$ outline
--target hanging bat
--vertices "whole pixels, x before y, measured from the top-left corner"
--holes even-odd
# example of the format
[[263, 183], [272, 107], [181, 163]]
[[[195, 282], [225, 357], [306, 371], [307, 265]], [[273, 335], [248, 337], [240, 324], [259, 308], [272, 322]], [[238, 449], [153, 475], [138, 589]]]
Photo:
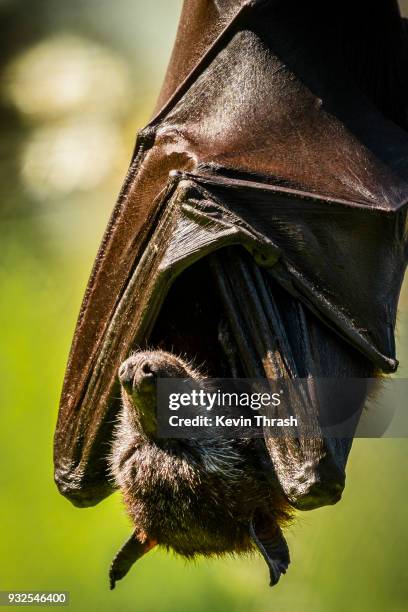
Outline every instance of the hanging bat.
[[124, 577], [135, 561], [158, 544], [172, 549], [187, 558], [192, 558], [198, 554], [209, 555], [251, 551], [256, 545], [268, 564], [271, 585], [276, 584], [289, 565], [289, 551], [281, 529], [291, 518], [290, 506], [276, 483], [271, 483], [262, 472], [254, 439], [228, 439], [218, 436], [201, 439], [161, 439], [157, 438], [156, 407], [156, 383], [159, 378], [172, 377], [202, 380], [203, 374], [179, 357], [171, 353], [156, 350], [135, 352], [120, 366], [119, 377], [122, 387], [123, 407], [119, 414], [110, 457], [110, 468], [116, 484], [124, 493], [124, 500], [130, 516], [135, 525], [135, 531], [116, 556], [110, 570], [110, 584], [113, 589], [116, 581]]
[[[140, 131], [128, 175], [99, 250], [79, 316], [65, 377], [55, 438], [55, 479], [60, 492], [80, 507], [96, 504], [118, 487], [125, 472], [116, 467], [119, 455], [133, 466], [136, 494], [127, 483], [128, 510], [143, 523], [147, 513], [138, 511], [137, 458], [126, 445], [140, 438], [156, 452], [177, 456], [177, 448], [159, 444], [148, 426], [148, 410], [137, 393], [140, 371], [128, 365], [153, 346], [148, 362], [162, 363], [161, 372], [195, 373], [177, 354], [205, 364], [207, 376], [313, 380], [314, 388], [306, 404], [294, 401], [293, 413], [306, 413], [313, 423], [314, 437], [270, 437], [233, 445], [245, 477], [257, 493], [248, 497], [245, 512], [235, 514], [236, 530], [217, 532], [214, 524], [225, 525], [232, 505], [246, 500], [242, 486], [220, 506], [202, 534], [195, 532], [185, 513], [211, 496], [209, 486], [185, 502], [174, 496], [174, 514], [161, 515], [164, 532], [139, 526], [112, 566], [111, 583], [125, 574], [132, 563], [157, 542], [172, 547], [189, 556], [258, 547], [268, 563], [273, 584], [288, 565], [289, 556], [280, 527], [293, 508], [305, 510], [337, 502], [341, 496], [351, 439], [324, 437], [320, 421], [323, 378], [367, 378], [397, 369], [394, 333], [399, 294], [405, 270], [407, 245], [408, 157], [407, 111], [408, 91], [408, 41], [396, 0], [341, 2], [334, 20], [330, 5], [322, 0], [301, 3], [291, 0], [186, 0], [171, 60], [153, 119]], [[358, 414], [364, 404], [365, 392], [350, 398], [349, 411]], [[213, 492], [234, 489], [220, 475]], [[176, 541], [181, 529], [188, 530], [189, 549]], [[130, 413], [140, 416], [133, 429], [123, 424]], [[258, 509], [253, 499], [263, 500]]]

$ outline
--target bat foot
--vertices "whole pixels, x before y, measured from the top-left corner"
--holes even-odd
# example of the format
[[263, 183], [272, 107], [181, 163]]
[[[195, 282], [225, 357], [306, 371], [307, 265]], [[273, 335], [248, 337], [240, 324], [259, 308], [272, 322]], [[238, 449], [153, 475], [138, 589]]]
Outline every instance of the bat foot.
[[285, 574], [290, 564], [290, 559], [289, 548], [280, 528], [272, 516], [262, 512], [256, 511], [250, 523], [250, 532], [252, 539], [268, 565], [270, 577], [270, 586], [275, 586], [278, 582], [282, 574]]
[[121, 580], [129, 571], [134, 563], [141, 557], [155, 546], [156, 542], [147, 538], [145, 542], [141, 543], [133, 533], [132, 536], [129, 538], [118, 552], [112, 562], [109, 572], [109, 580], [110, 590], [114, 590], [117, 581]]

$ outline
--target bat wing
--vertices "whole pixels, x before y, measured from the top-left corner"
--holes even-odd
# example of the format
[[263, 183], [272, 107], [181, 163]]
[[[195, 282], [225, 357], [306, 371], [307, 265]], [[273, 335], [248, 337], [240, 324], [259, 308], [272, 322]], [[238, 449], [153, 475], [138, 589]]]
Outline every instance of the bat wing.
[[[202, 56], [183, 81], [171, 72], [161, 97], [168, 100], [138, 138], [134, 158], [101, 246], [79, 316], [65, 378], [55, 439], [55, 475], [60, 491], [78, 505], [94, 504], [111, 492], [106, 473], [106, 454], [118, 397], [116, 372], [132, 348], [148, 341], [172, 284], [197, 262], [214, 255], [215, 277], [230, 317], [242, 331], [236, 335], [251, 338], [239, 355], [252, 355], [245, 370], [248, 374], [260, 362], [265, 376], [264, 354], [271, 350], [259, 341], [259, 332], [248, 329], [248, 317], [255, 317], [259, 330], [267, 328], [260, 323], [274, 310], [269, 304], [262, 310], [258, 293], [264, 290], [257, 271], [261, 266], [263, 282], [289, 300], [287, 309], [297, 315], [275, 318], [275, 326], [309, 331], [300, 335], [310, 346], [307, 368], [303, 354], [291, 360], [305, 374], [321, 375], [324, 371], [313, 343], [316, 317], [371, 363], [388, 372], [396, 369], [394, 331], [397, 303], [405, 266], [408, 139], [404, 131], [385, 119], [362, 95], [336, 60], [322, 62], [317, 49], [309, 43], [308, 57], [286, 44], [287, 17], [277, 12], [272, 20], [273, 2], [250, 2], [236, 5], [222, 27], [214, 12], [209, 16], [212, 35], [200, 44]], [[253, 295], [240, 315], [231, 288], [226, 285], [242, 261], [243, 295]], [[313, 461], [322, 466], [322, 457], [334, 454], [322, 440]], [[285, 452], [267, 443], [268, 456], [276, 463]], [[302, 448], [292, 452], [293, 462], [306, 463]], [[249, 273], [243, 251], [258, 265]], [[287, 333], [291, 353], [296, 353], [295, 340]], [[349, 446], [347, 442], [340, 464], [343, 471]], [[287, 361], [284, 376], [294, 376]], [[334, 349], [344, 357], [346, 353], [342, 344]], [[188, 66], [198, 59], [193, 54], [188, 56]], [[301, 494], [294, 488], [294, 504]], [[229, 265], [229, 248], [235, 249]], [[276, 374], [275, 361], [268, 370]], [[362, 376], [362, 368], [351, 369]], [[283, 487], [290, 491], [293, 481]]]

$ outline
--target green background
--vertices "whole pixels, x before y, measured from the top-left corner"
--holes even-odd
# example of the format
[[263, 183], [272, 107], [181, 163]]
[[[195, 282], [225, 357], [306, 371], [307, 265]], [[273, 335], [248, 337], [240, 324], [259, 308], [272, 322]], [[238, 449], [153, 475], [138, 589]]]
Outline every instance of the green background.
[[[0, 7], [2, 30], [0, 123], [2, 128], [0, 221], [1, 227], [0, 302], [1, 315], [0, 548], [0, 590], [70, 590], [72, 610], [245, 611], [293, 610], [328, 611], [400, 611], [408, 609], [407, 553], [408, 549], [407, 506], [408, 499], [407, 440], [356, 440], [352, 452], [344, 498], [338, 505], [299, 515], [288, 533], [293, 565], [275, 589], [269, 589], [265, 564], [257, 557], [197, 561], [193, 564], [155, 549], [139, 562], [113, 593], [108, 590], [107, 571], [112, 557], [131, 530], [118, 494], [92, 509], [76, 509], [57, 493], [52, 474], [52, 439], [65, 364], [80, 302], [99, 242], [129, 160], [136, 130], [147, 121], [162, 79], [177, 24], [180, 1], [170, 0], [132, 0], [72, 2], [35, 0], [31, 3], [1, 0]], [[399, 357], [402, 363], [399, 376], [408, 376], [408, 287], [403, 290], [398, 329]]]

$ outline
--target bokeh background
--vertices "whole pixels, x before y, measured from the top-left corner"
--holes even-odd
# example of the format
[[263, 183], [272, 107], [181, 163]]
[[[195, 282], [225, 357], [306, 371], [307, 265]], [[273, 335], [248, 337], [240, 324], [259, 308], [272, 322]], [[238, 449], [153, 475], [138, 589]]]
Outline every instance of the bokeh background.
[[[0, 0], [0, 236], [1, 385], [0, 476], [0, 589], [70, 590], [72, 610], [133, 610], [166, 612], [307, 610], [311, 612], [398, 611], [408, 610], [407, 440], [357, 440], [352, 451], [345, 494], [341, 504], [301, 515], [287, 534], [294, 564], [276, 589], [268, 589], [265, 563], [257, 557], [188, 563], [157, 550], [142, 559], [115, 592], [108, 591], [107, 572], [112, 557], [131, 531], [118, 494], [94, 508], [78, 510], [58, 494], [52, 476], [52, 439], [65, 364], [82, 295], [104, 229], [131, 156], [136, 131], [147, 122], [158, 92], [175, 35], [181, 0], [169, 0]], [[402, 364], [399, 376], [408, 377], [408, 287], [403, 290], [399, 326], [399, 356]]]

